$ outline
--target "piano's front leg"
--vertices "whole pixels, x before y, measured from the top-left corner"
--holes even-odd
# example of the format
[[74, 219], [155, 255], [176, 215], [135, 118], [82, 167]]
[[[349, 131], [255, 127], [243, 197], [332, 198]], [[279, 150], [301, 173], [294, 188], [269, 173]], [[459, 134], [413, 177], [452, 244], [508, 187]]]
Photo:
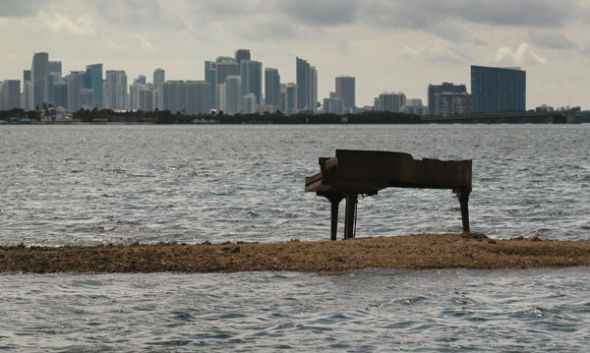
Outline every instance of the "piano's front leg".
[[461, 214], [463, 230], [464, 233], [470, 233], [469, 218], [469, 214], [468, 205], [469, 197], [471, 190], [470, 188], [462, 188], [460, 189], [455, 189], [454, 192], [457, 196], [460, 202]]

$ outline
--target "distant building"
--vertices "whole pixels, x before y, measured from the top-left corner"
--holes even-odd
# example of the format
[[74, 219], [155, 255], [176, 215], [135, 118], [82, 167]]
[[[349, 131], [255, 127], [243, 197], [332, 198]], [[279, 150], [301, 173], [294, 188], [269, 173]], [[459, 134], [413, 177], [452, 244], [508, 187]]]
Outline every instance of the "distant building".
[[105, 109], [120, 110], [126, 110], [128, 106], [127, 76], [124, 70], [107, 70], [103, 93], [104, 97], [103, 101]]
[[378, 96], [375, 100], [375, 111], [394, 112], [402, 112], [401, 108], [406, 104], [406, 98], [405, 94], [400, 92], [401, 93], [383, 93]]
[[555, 110], [554, 107], [550, 106], [546, 104], [542, 104], [541, 106], [537, 106], [535, 109], [536, 112], [553, 112]]
[[223, 91], [224, 99], [224, 104], [223, 109], [224, 113], [232, 115], [233, 114], [239, 113], [242, 105], [242, 100], [243, 96], [242, 91], [242, 80], [241, 76], [235, 75], [226, 77], [226, 82], [222, 85], [224, 92]]
[[251, 114], [256, 113], [257, 104], [257, 100], [256, 95], [252, 93], [247, 93], [249, 94], [244, 95], [242, 101], [242, 105], [243, 113], [246, 114]]
[[132, 85], [129, 88], [129, 110], [140, 110], [140, 91], [146, 89], [147, 82], [145, 75], [139, 75], [134, 81]]
[[432, 115], [440, 116], [463, 115], [470, 113], [470, 95], [465, 92], [461, 93], [448, 92], [444, 92], [435, 94], [434, 107], [435, 109]]
[[435, 95], [442, 93], [459, 93], [457, 94], [467, 93], [467, 87], [463, 84], [457, 85], [448, 82], [444, 82], [440, 85], [434, 85], [432, 84], [428, 86], [428, 107], [430, 114], [437, 115], [434, 111], [440, 110], [435, 107]]
[[35, 53], [33, 57], [31, 72], [31, 79], [33, 87], [33, 109], [42, 108], [43, 104], [48, 102], [48, 91], [49, 87], [48, 83], [49, 69], [49, 57], [48, 53]]
[[471, 73], [472, 107], [474, 113], [520, 112], [526, 111], [526, 72], [517, 68], [501, 68], [477, 66], [471, 66]]
[[67, 86], [67, 104], [66, 108], [71, 112], [75, 112], [81, 109], [83, 104], [81, 94], [84, 84], [85, 72], [79, 71], [73, 71], [65, 78]]
[[168, 110], [174, 113], [180, 112], [180, 113], [192, 115], [197, 114], [207, 114], [209, 110], [208, 108], [209, 100], [209, 83], [205, 81], [166, 81], [163, 86], [163, 109]]
[[316, 112], [317, 108], [317, 70], [305, 60], [297, 57], [296, 60], [297, 108], [298, 111], [305, 111]]
[[265, 97], [266, 105], [269, 106], [271, 111], [275, 111], [280, 109], [281, 97], [281, 91], [280, 76], [278, 70], [273, 68], [265, 68]]
[[53, 99], [54, 97], [53, 103], [54, 107], [59, 107], [68, 108], [68, 88], [67, 79], [61, 79], [59, 83], [54, 83], [53, 88]]
[[138, 109], [142, 111], [147, 112], [153, 111], [157, 108], [158, 90], [155, 85], [147, 84], [140, 89], [138, 93], [139, 97], [139, 105]]
[[22, 102], [21, 104], [26, 111], [30, 111], [34, 110], [33, 87], [32, 77], [31, 70], [23, 70], [23, 91]]
[[421, 99], [415, 98], [413, 99], [407, 99], [405, 105], [401, 108], [402, 112], [410, 114], [414, 114], [420, 116], [422, 116], [426, 114], [426, 110], [423, 104]]
[[335, 77], [335, 97], [341, 99], [343, 102], [343, 108], [344, 112], [349, 113], [353, 113], [356, 107], [355, 92], [355, 78], [347, 76]]
[[216, 62], [210, 61], [205, 61], [204, 74], [205, 79], [210, 85], [209, 109], [216, 109], [217, 95], [216, 71]]
[[165, 81], [165, 70], [158, 68], [154, 70], [153, 77], [153, 83], [155, 91], [155, 96], [154, 109], [161, 109], [163, 104], [162, 92], [163, 90], [163, 85]]
[[91, 90], [91, 101], [90, 106], [93, 108], [103, 109], [103, 68], [102, 64], [93, 64], [86, 66], [85, 88]]
[[6, 80], [2, 82], [2, 93], [0, 96], [3, 111], [4, 110], [10, 110], [14, 109], [21, 108], [21, 80]]
[[[218, 93], [219, 85], [223, 84], [228, 76], [240, 75], [240, 66], [234, 58], [228, 57], [218, 57], [215, 63], [215, 86]], [[216, 103], [216, 108], [222, 110], [218, 97]]]
[[251, 60], [251, 54], [249, 49], [238, 49], [235, 53], [235, 60], [239, 65], [242, 61]]
[[262, 95], [262, 63], [257, 61], [247, 60], [243, 59], [240, 64], [241, 87], [243, 96], [250, 94], [253, 94], [256, 98], [256, 105], [259, 105], [261, 103]]
[[346, 112], [345, 108], [345, 104], [343, 99], [337, 96], [335, 92], [330, 92], [329, 98], [324, 98], [323, 103], [323, 113], [343, 114]]
[[297, 95], [298, 92], [297, 85], [294, 83], [281, 84], [281, 103], [280, 110], [287, 115], [294, 114], [297, 110], [297, 106], [298, 102]]

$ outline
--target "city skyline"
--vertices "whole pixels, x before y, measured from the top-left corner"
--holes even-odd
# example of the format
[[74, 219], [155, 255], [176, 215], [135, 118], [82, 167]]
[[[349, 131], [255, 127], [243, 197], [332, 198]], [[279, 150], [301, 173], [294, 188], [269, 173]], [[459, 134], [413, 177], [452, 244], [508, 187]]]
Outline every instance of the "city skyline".
[[130, 80], [141, 74], [150, 75], [157, 66], [166, 70], [168, 80], [203, 80], [203, 61], [222, 55], [232, 54], [236, 48], [250, 48], [252, 59], [262, 61], [265, 67], [278, 68], [283, 82], [296, 82], [293, 58], [303, 57], [318, 69], [318, 101], [328, 96], [334, 89], [334, 76], [351, 76], [356, 78], [357, 106], [371, 105], [375, 96], [383, 92], [405, 92], [407, 97], [427, 99], [427, 84], [447, 82], [470, 85], [470, 65], [502, 67], [519, 66], [527, 71], [527, 109], [546, 103], [553, 106], [570, 105], [589, 106], [585, 91], [590, 80], [590, 68], [587, 64], [590, 42], [586, 37], [588, 27], [583, 20], [590, 11], [589, 1], [566, 1], [557, 3], [542, 0], [504, 1], [419, 1], [410, 3], [375, 1], [318, 1], [302, 4], [292, 1], [247, 1], [234, 0], [221, 3], [210, 1], [135, 1], [113, 0], [108, 8], [95, 1], [52, 0], [48, 1], [23, 0], [17, 1], [3, 0], [0, 12], [0, 35], [6, 55], [0, 58], [0, 76], [3, 80], [22, 79], [22, 71], [30, 66], [30, 54], [45, 51], [64, 63], [63, 72], [83, 70], [88, 64], [100, 62], [105, 69], [125, 70]]

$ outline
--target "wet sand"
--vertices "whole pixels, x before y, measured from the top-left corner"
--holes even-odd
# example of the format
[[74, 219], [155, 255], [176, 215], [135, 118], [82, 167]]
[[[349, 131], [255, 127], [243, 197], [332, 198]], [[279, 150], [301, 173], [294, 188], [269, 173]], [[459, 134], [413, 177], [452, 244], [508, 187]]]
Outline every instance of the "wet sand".
[[73, 272], [198, 272], [279, 271], [333, 272], [369, 268], [422, 269], [464, 268], [471, 269], [513, 269], [548, 267], [590, 266], [590, 242], [540, 240], [536, 239], [491, 240], [484, 236], [466, 236], [458, 234], [422, 235], [370, 238], [358, 238], [353, 240], [271, 243], [178, 244], [171, 243], [93, 246], [33, 247], [18, 246], [0, 247], [0, 272], [32, 272], [36, 273]]

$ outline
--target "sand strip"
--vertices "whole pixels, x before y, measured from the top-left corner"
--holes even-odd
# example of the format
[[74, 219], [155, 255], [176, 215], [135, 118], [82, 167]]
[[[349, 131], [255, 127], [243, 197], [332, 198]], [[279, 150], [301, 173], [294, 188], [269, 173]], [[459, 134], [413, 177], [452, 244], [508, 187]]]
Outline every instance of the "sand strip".
[[470, 237], [454, 234], [439, 235], [426, 234], [410, 236], [373, 238], [360, 238], [344, 241], [328, 241], [271, 243], [177, 244], [173, 243], [94, 246], [32, 247], [18, 246], [0, 247], [0, 272], [33, 272], [37, 273], [70, 272], [227, 272], [252, 271], [288, 271], [321, 272], [343, 271], [368, 268], [423, 269], [461, 268], [476, 269], [492, 269], [585, 266], [590, 265], [590, 243], [570, 241], [490, 240], [484, 237]]

